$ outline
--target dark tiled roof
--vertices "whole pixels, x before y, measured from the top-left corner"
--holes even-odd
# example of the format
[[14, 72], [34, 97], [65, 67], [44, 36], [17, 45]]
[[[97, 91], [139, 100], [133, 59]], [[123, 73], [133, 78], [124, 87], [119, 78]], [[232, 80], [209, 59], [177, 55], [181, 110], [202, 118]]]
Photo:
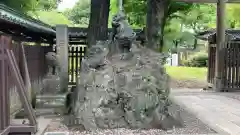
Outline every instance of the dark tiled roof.
[[[88, 32], [88, 28], [74, 27], [68, 27], [69, 36], [72, 37], [87, 37]], [[137, 36], [140, 36], [142, 34], [143, 30], [141, 29], [133, 29]], [[112, 31], [112, 28], [108, 28], [108, 34], [109, 36]]]
[[6, 21], [15, 25], [20, 25], [18, 26], [24, 27], [32, 31], [55, 34], [55, 30], [49, 25], [42, 22], [29, 16], [19, 12], [6, 6], [2, 4], [0, 4], [0, 20], [2, 20]]
[[[197, 38], [204, 40], [212, 40], [210, 39], [216, 38], [216, 29], [211, 29], [213, 30], [209, 30], [201, 32], [196, 35]], [[233, 41], [240, 41], [240, 30], [227, 29], [225, 32], [225, 34], [228, 38], [226, 39]]]

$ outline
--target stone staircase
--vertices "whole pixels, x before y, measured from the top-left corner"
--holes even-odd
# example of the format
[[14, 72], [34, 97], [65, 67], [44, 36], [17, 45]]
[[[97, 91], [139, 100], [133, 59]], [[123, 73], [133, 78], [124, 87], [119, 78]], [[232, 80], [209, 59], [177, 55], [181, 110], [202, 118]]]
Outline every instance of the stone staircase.
[[66, 94], [59, 94], [57, 95], [37, 95], [36, 100], [36, 108], [41, 108], [45, 109], [50, 108], [59, 108], [64, 107], [66, 98]]
[[[66, 94], [61, 94], [57, 95], [37, 95], [36, 98], [36, 103], [34, 111], [35, 111], [37, 117], [44, 116], [48, 116], [59, 115], [63, 113], [64, 113], [65, 105]], [[21, 119], [26, 118], [26, 114], [23, 110], [19, 110], [21, 111], [16, 112], [15, 117], [17, 119]]]
[[37, 115], [43, 116], [44, 115], [59, 114], [63, 114], [65, 110], [66, 95], [68, 94], [57, 94], [55, 95], [37, 95], [36, 98], [36, 111]]
[[[38, 114], [42, 113], [46, 114], [47, 110], [49, 110], [49, 113], [62, 114], [63, 114], [67, 111], [66, 110], [65, 104], [67, 99], [67, 94], [70, 92], [65, 92], [67, 93], [60, 93], [62, 94], [56, 93], [50, 93], [38, 94], [36, 97], [36, 109]], [[75, 86], [68, 86], [68, 91], [71, 91], [71, 88]]]
[[[81, 119], [76, 117], [72, 115], [65, 115], [67, 110], [65, 106], [67, 98], [67, 94], [70, 92], [68, 92], [61, 94], [51, 93], [37, 94], [35, 98], [36, 98], [35, 107], [34, 112], [35, 110], [36, 116], [37, 118], [43, 121], [47, 121], [42, 123], [37, 122], [39, 123], [39, 128], [40, 134], [36, 134], [38, 135], [42, 135], [44, 134], [51, 123], [51, 122], [56, 120], [60, 120], [61, 123], [69, 127], [73, 127], [77, 125], [81, 122]], [[14, 119], [20, 121], [21, 123], [24, 122], [27, 117], [26, 113], [22, 110], [17, 113], [16, 114]], [[69, 91], [71, 90], [71, 86], [69, 86]]]

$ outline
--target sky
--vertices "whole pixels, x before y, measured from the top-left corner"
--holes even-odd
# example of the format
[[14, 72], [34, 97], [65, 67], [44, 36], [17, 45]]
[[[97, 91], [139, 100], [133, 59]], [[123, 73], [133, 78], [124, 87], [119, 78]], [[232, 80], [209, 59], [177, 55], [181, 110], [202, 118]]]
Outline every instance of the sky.
[[58, 9], [60, 11], [62, 11], [68, 8], [72, 8], [78, 0], [64, 0], [59, 4]]

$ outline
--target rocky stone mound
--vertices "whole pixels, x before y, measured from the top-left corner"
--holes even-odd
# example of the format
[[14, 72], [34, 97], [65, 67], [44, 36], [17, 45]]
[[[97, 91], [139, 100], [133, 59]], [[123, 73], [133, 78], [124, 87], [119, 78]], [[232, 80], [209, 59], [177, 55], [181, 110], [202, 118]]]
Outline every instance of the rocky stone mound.
[[128, 58], [123, 60], [121, 54], [117, 54], [110, 57], [106, 57], [108, 53], [108, 49], [101, 45], [97, 45], [89, 49], [89, 57], [88, 57], [82, 61], [80, 77], [78, 79], [77, 90], [73, 95], [75, 99], [74, 108], [74, 113], [78, 119], [81, 119], [81, 123], [85, 128], [87, 130], [93, 130], [99, 128], [103, 129], [124, 128], [132, 128], [130, 129], [140, 128], [144, 129], [155, 128], [164, 129], [174, 125], [176, 122], [172, 116], [168, 113], [168, 109], [170, 102], [168, 98], [169, 92], [169, 78], [164, 67], [164, 59], [167, 57], [161, 54], [148, 49], [133, 44], [131, 51], [128, 55]]

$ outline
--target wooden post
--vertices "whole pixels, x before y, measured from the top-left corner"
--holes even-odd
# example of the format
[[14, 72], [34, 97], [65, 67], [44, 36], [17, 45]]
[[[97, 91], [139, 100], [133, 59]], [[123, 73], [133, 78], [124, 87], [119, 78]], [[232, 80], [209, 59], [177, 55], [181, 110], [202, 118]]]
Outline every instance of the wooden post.
[[57, 56], [58, 56], [61, 70], [59, 76], [60, 74], [60, 91], [62, 92], [66, 92], [68, 89], [68, 76], [68, 45], [69, 41], [68, 32], [68, 26], [66, 25], [57, 25], [56, 28], [56, 38], [57, 52]]
[[33, 97], [32, 92], [33, 90], [32, 89], [30, 77], [28, 69], [27, 60], [26, 58], [24, 44], [22, 43], [18, 44], [20, 45], [20, 61], [21, 59], [20, 68], [21, 66], [20, 70], [25, 86], [28, 94], [28, 98], [31, 103], [32, 101], [32, 95]]
[[0, 102], [0, 135], [1, 133], [1, 129], [2, 131], [4, 130], [8, 127], [10, 123], [10, 118], [9, 120], [10, 114], [10, 107], [9, 90], [9, 76], [8, 65], [6, 55], [5, 49], [6, 51], [6, 49], [11, 47], [11, 41], [12, 41], [10, 37], [2, 36], [1, 34], [0, 39], [0, 97], [1, 95]]
[[217, 91], [221, 91], [223, 90], [222, 77], [222, 70], [221, 65], [222, 67], [220, 60], [221, 60], [220, 57], [221, 56], [220, 52], [223, 47], [225, 43], [225, 12], [226, 4], [224, 0], [218, 0], [217, 5], [217, 37], [216, 54], [216, 58], [215, 65], [216, 63], [215, 74], [215, 79], [214, 90]]

